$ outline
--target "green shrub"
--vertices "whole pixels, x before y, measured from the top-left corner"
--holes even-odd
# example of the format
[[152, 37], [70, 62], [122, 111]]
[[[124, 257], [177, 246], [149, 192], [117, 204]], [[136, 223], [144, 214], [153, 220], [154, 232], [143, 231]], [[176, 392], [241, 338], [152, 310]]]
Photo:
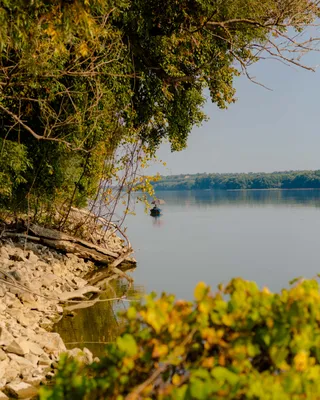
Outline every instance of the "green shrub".
[[282, 290], [280, 294], [270, 293], [268, 289], [259, 290], [256, 284], [237, 278], [214, 294], [210, 294], [210, 288], [200, 282], [195, 290], [195, 302], [175, 300], [174, 296], [163, 295], [158, 299], [153, 295], [149, 295], [144, 303], [129, 307], [125, 317], [127, 321], [125, 330], [115, 343], [108, 346], [101, 362], [86, 366], [62, 358], [54, 387], [42, 389], [40, 399], [106, 399], [110, 400], [165, 399], [201, 399], [320, 399], [320, 302], [319, 285], [316, 279], [295, 282], [289, 289]]

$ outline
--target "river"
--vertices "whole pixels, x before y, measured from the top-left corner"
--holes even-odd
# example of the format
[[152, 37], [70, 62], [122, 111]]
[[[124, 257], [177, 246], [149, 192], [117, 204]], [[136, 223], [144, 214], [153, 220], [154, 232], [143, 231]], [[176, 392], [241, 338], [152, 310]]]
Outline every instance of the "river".
[[193, 295], [193, 287], [200, 281], [204, 281], [214, 288], [221, 282], [227, 283], [232, 277], [240, 276], [245, 279], [256, 281], [260, 287], [266, 286], [275, 291], [279, 291], [283, 287], [288, 285], [288, 281], [299, 276], [311, 277], [320, 272], [319, 240], [320, 234], [320, 190], [261, 190], [259, 191], [175, 191], [157, 192], [157, 197], [165, 200], [166, 204], [162, 206], [162, 216], [155, 218], [145, 214], [142, 206], [138, 206], [134, 217], [129, 216], [126, 222], [130, 239], [134, 248], [138, 266], [133, 276], [138, 285], [145, 287], [146, 292], [155, 291], [159, 293], [163, 291], [174, 293], [177, 297], [191, 299]]
[[[200, 281], [204, 281], [214, 289], [220, 282], [226, 283], [232, 278], [237, 276], [256, 281], [260, 287], [268, 286], [272, 291], [280, 291], [282, 287], [288, 286], [290, 279], [301, 276], [311, 278], [320, 272], [319, 242], [320, 232], [320, 190], [306, 190], [266, 191], [201, 191], [157, 192], [157, 197], [165, 200], [166, 204], [162, 206], [162, 214], [158, 219], [144, 213], [144, 208], [141, 204], [136, 206], [136, 216], [128, 216], [125, 222], [127, 226], [127, 233], [134, 248], [137, 261], [137, 269], [132, 273], [135, 283], [128, 297], [153, 291], [173, 293], [179, 298], [192, 299], [194, 286]], [[64, 317], [56, 328], [70, 348], [87, 346], [96, 355], [103, 355], [105, 343], [113, 340], [121, 329], [120, 321], [115, 318], [115, 311], [127, 305], [120, 302], [112, 305], [108, 303], [99, 303], [93, 307], [78, 311], [76, 316], [72, 318]], [[114, 283], [114, 289], [121, 295], [125, 290], [124, 283]], [[109, 297], [115, 296], [111, 291]]]

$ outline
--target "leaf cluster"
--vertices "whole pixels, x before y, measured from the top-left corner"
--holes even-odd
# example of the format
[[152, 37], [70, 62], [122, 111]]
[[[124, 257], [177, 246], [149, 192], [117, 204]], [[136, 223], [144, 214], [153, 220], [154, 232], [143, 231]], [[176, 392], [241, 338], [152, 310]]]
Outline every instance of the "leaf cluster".
[[236, 277], [225, 287], [220, 286], [219, 291], [213, 294], [205, 283], [199, 283], [195, 289], [193, 302], [179, 300], [164, 294], [158, 298], [154, 295], [149, 295], [143, 304], [132, 305], [126, 312], [126, 329], [116, 342], [107, 346], [105, 354], [101, 361], [86, 367], [64, 358], [60, 362], [60, 367], [54, 387], [45, 389], [41, 393], [40, 399], [100, 399], [107, 398], [111, 400], [164, 399], [197, 400], [216, 399], [317, 399], [320, 393], [320, 303], [319, 284], [316, 279], [294, 281], [289, 289], [284, 289], [277, 295], [265, 288], [260, 290], [256, 284]]

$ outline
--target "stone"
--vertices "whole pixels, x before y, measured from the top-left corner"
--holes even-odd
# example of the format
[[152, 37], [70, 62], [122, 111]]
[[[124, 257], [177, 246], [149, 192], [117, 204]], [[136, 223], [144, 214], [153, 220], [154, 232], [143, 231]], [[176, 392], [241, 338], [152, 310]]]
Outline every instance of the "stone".
[[5, 327], [0, 325], [0, 346], [5, 346], [12, 342], [13, 338], [14, 339], [12, 334], [10, 333], [9, 332]]
[[28, 345], [30, 353], [35, 355], [38, 356], [42, 355], [44, 353], [43, 349], [39, 346], [39, 344], [32, 342], [28, 342]]
[[10, 270], [12, 271], [8, 271], [8, 274], [12, 276], [16, 281], [21, 281], [22, 277], [21, 278], [21, 273], [19, 271], [15, 270]]
[[50, 287], [58, 278], [57, 276], [51, 273], [46, 273], [41, 277], [42, 285], [42, 286], [46, 287]]
[[5, 290], [3, 286], [0, 286], [0, 297], [4, 297], [5, 295]]
[[46, 332], [37, 338], [37, 343], [42, 347], [48, 351], [50, 353], [57, 352], [61, 353], [62, 352], [66, 352], [66, 348], [64, 343], [59, 334], [57, 333], [50, 332]]
[[84, 287], [87, 283], [87, 281], [83, 279], [78, 277], [74, 277], [73, 280], [73, 282], [79, 287], [77, 288], [81, 288]]
[[9, 253], [6, 247], [2, 246], [0, 248], [0, 258], [3, 259], [9, 259]]
[[14, 361], [21, 367], [33, 367], [33, 366], [32, 362], [25, 358], [12, 353], [8, 353], [8, 357], [11, 358], [9, 359]]
[[67, 352], [68, 356], [75, 359], [81, 363], [88, 364], [92, 363], [93, 361], [93, 356], [91, 352], [86, 348], [85, 348], [82, 350], [78, 348], [73, 348], [75, 349], [67, 350]]
[[38, 391], [34, 386], [24, 382], [19, 382], [21, 383], [12, 383], [7, 385], [6, 388], [6, 393], [10, 396], [14, 397], [15, 398], [22, 399], [31, 398], [37, 395]]
[[6, 379], [6, 383], [9, 383], [15, 380], [18, 376], [20, 372], [20, 368], [19, 368], [18, 364], [13, 361], [12, 360], [7, 368], [6, 367], [4, 378]]
[[40, 383], [44, 382], [44, 377], [37, 375], [39, 376], [31, 377], [27, 377], [23, 380], [27, 383], [28, 383], [33, 386], [36, 387], [40, 385]]
[[5, 395], [6, 394], [1, 391], [0, 392], [0, 400], [10, 399]]
[[9, 363], [9, 359], [7, 359], [0, 362], [0, 379], [6, 378], [5, 377], [6, 373], [6, 369], [8, 368]]
[[88, 349], [87, 348], [83, 348], [83, 353], [85, 354], [86, 358], [86, 363], [89, 364], [93, 363], [93, 356], [92, 352]]
[[37, 255], [36, 256], [32, 250], [30, 251], [29, 252], [27, 256], [28, 261], [33, 264], [36, 264], [39, 259]]
[[37, 367], [39, 359], [39, 357], [33, 354], [30, 353], [25, 355], [25, 359], [26, 359], [31, 362], [31, 364], [35, 367]]
[[52, 362], [52, 361], [48, 356], [48, 355], [44, 353], [44, 355], [43, 353], [39, 359], [38, 365], [41, 366], [51, 366]]
[[28, 342], [25, 340], [21, 340], [15, 339], [7, 346], [6, 351], [9, 353], [15, 353], [13, 354], [24, 356], [24, 355], [29, 353], [29, 349]]
[[5, 352], [0, 348], [0, 361], [6, 360], [7, 358], [7, 356]]
[[6, 379], [2, 378], [1, 380], [0, 378], [0, 391], [4, 390], [6, 385]]

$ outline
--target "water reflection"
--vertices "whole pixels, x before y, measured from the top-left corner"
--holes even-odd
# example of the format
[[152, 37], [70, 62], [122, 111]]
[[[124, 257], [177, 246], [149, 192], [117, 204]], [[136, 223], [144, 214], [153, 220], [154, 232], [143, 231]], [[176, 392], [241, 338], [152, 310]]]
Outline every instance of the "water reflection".
[[[100, 302], [89, 308], [77, 310], [75, 316], [65, 316], [54, 328], [61, 336], [65, 343], [67, 348], [72, 348], [76, 347], [81, 348], [86, 347], [96, 356], [101, 356], [104, 351], [106, 343], [114, 341], [119, 334], [122, 328], [122, 322], [118, 315], [119, 311], [126, 308], [129, 303], [124, 301], [114, 301], [112, 302]], [[138, 286], [128, 289], [126, 282], [118, 281], [110, 284], [110, 286], [101, 297], [101, 299], [120, 297], [125, 293], [128, 299], [133, 300], [138, 300], [144, 294], [145, 290], [143, 286]]]
[[152, 222], [153, 226], [157, 227], [161, 227], [163, 224], [163, 219], [161, 218], [161, 214], [160, 216], [151, 216], [152, 220]]

